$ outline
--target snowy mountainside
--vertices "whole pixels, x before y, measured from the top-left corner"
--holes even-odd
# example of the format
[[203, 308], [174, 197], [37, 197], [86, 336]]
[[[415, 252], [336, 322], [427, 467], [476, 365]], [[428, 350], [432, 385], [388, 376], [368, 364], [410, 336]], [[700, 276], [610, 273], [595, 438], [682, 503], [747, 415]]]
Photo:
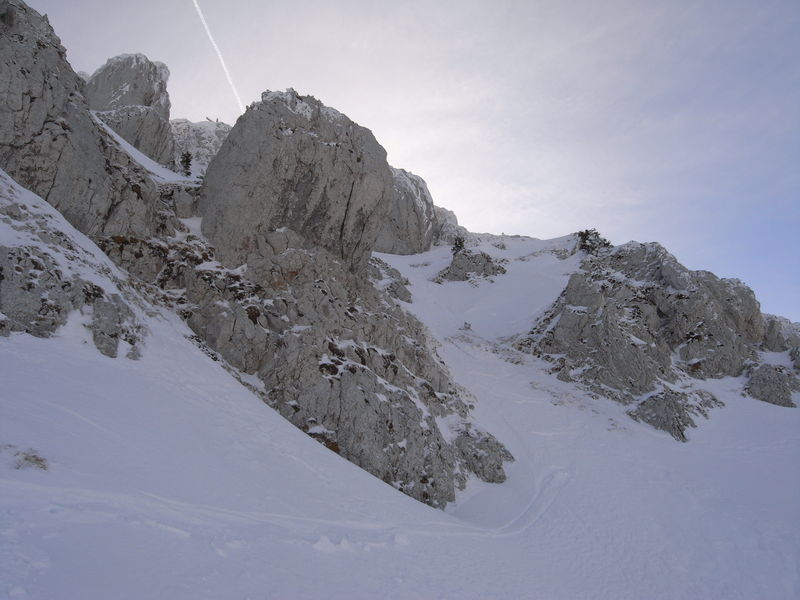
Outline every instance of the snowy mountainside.
[[[179, 175], [153, 158], [170, 144], [165, 71], [144, 57], [114, 59], [94, 77], [94, 92], [137, 91], [107, 116], [72, 69], [48, 20], [20, 0], [0, 0], [1, 96], [12, 99], [0, 119], [0, 267], [0, 598], [585, 598], [798, 598], [798, 559], [800, 410], [796, 410], [800, 348], [797, 325], [762, 314], [752, 291], [739, 282], [684, 268], [660, 245], [631, 243], [614, 249], [592, 231], [550, 240], [468, 233], [451, 212], [435, 207], [423, 179], [392, 168], [372, 132], [309, 95], [268, 91], [238, 119], [201, 177]], [[375, 254], [379, 246], [407, 256]]]
[[51, 335], [67, 321], [71, 312], [77, 310], [92, 335], [94, 344], [104, 355], [116, 357], [121, 344], [124, 353], [133, 358], [138, 356], [140, 343], [146, 329], [142, 324], [142, 302], [131, 286], [126, 274], [116, 267], [91, 241], [69, 225], [62, 215], [39, 197], [20, 186], [0, 169], [0, 282], [0, 335], [21, 331], [40, 336]]
[[[797, 340], [793, 324], [770, 315], [761, 315], [751, 290], [737, 280], [720, 280], [711, 273], [687, 270], [659, 245], [631, 243], [615, 248], [606, 246], [596, 253], [584, 251], [577, 235], [546, 241], [520, 237], [470, 234], [468, 250], [440, 248], [435, 252], [411, 257], [380, 255], [412, 284], [410, 310], [426, 323], [434, 322], [433, 331], [440, 340], [455, 337], [482, 341], [514, 362], [525, 361], [528, 354], [541, 359], [540, 370], [574, 384], [590, 396], [615, 400], [627, 407], [628, 414], [686, 442], [689, 429], [723, 403], [700, 382], [728, 376], [741, 378], [740, 394], [789, 408], [800, 402], [800, 386], [796, 374]], [[472, 274], [463, 281], [446, 281], [456, 262], [482, 256], [496, 264], [501, 274]]]
[[495, 257], [509, 270], [516, 265], [521, 274], [508, 276], [503, 275], [488, 279], [475, 278], [469, 281], [440, 284], [433, 281], [452, 260], [451, 246], [438, 246], [425, 253], [408, 256], [376, 254], [383, 260], [401, 272], [411, 283], [410, 289], [414, 299], [407, 307], [431, 327], [434, 334], [440, 339], [461, 334], [465, 321], [470, 325], [469, 331], [488, 340], [512, 336], [529, 329], [536, 318], [552, 305], [566, 285], [570, 275], [578, 269], [583, 256], [574, 252], [575, 242], [573, 235], [551, 240], [541, 240], [520, 236], [500, 236], [481, 234], [471, 234], [470, 249], [485, 252]]
[[620, 404], [594, 398], [546, 373], [548, 363], [495, 342], [527, 326], [554, 301], [579, 263], [579, 255], [565, 256], [572, 238], [545, 241], [519, 237], [480, 243], [478, 249], [502, 255], [508, 273], [495, 279], [437, 284], [429, 280], [451, 260], [450, 248], [440, 246], [418, 256], [379, 256], [409, 279], [413, 310], [440, 341], [439, 352], [458, 382], [471, 392], [477, 422], [495, 432], [516, 456], [504, 485], [489, 485], [474, 479], [444, 513], [416, 502], [331, 452], [282, 419], [191, 340], [193, 332], [171, 311], [154, 308], [141, 316], [149, 332], [138, 360], [107, 358], [96, 350], [76, 311], [50, 340], [15, 332], [0, 340], [0, 559], [0, 598], [186, 598], [453, 598], [794, 598], [800, 586], [795, 568], [800, 543], [792, 532], [800, 516], [795, 458], [800, 450], [800, 413], [740, 397], [741, 380], [730, 378], [706, 383], [727, 405], [693, 431], [691, 444], [677, 444], [667, 435], [628, 418]]

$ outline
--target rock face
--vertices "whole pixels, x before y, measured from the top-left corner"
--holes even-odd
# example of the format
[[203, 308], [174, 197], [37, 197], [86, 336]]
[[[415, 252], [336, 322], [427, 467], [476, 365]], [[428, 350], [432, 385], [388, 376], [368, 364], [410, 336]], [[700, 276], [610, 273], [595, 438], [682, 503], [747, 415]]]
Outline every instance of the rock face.
[[375, 251], [403, 255], [422, 253], [430, 249], [437, 227], [436, 217], [432, 198], [423, 179], [404, 170], [393, 168], [393, 193], [391, 201], [391, 209], [380, 231], [374, 247]]
[[[435, 506], [443, 506], [463, 487], [470, 472], [491, 482], [504, 480], [503, 462], [511, 458], [502, 445], [470, 423], [468, 404], [439, 362], [422, 325], [395, 304], [394, 297], [403, 294], [402, 281], [386, 282], [393, 274], [377, 261], [371, 271], [380, 277], [380, 290], [366, 278], [369, 255], [392, 201], [394, 180], [383, 151], [370, 132], [312, 98], [291, 92], [266, 94], [240, 118], [207, 170], [200, 202], [204, 234], [210, 238], [224, 267], [233, 268], [243, 296], [230, 296], [228, 283], [202, 286], [180, 281], [174, 287], [187, 290], [191, 327], [230, 363], [263, 381], [267, 401], [289, 420], [353, 462], [411, 496]], [[230, 277], [224, 270], [214, 277]]]
[[174, 160], [175, 164], [180, 164], [181, 157], [184, 152], [188, 152], [192, 155], [191, 174], [197, 176], [204, 175], [211, 160], [218, 152], [233, 127], [225, 123], [214, 121], [191, 122], [185, 119], [173, 119], [170, 124], [175, 142], [175, 155]]
[[173, 163], [175, 151], [175, 143], [169, 121], [170, 103], [167, 87], [169, 71], [164, 64], [151, 61], [143, 54], [120, 55], [110, 59], [92, 75], [86, 83], [83, 92], [91, 109], [98, 111], [98, 116], [127, 141], [153, 160], [169, 166]]
[[765, 328], [764, 349], [768, 351], [777, 352], [781, 352], [787, 349], [800, 349], [800, 323], [794, 323], [786, 318], [774, 315], [764, 314]]
[[796, 406], [792, 400], [792, 393], [800, 390], [800, 383], [795, 375], [787, 367], [766, 364], [762, 364], [752, 371], [746, 389], [750, 395], [760, 400], [780, 406], [791, 407]]
[[212, 241], [223, 264], [234, 267], [247, 262], [250, 256], [270, 251], [267, 237], [278, 229], [286, 228], [299, 235], [308, 247], [324, 247], [354, 271], [365, 269], [382, 223], [390, 207], [393, 181], [384, 150], [375, 140], [370, 131], [355, 124], [346, 117], [309, 96], [301, 97], [292, 89], [284, 93], [268, 92], [240, 118], [208, 168], [200, 203], [204, 234]]
[[790, 350], [790, 358], [792, 359], [794, 368], [800, 372], [800, 347], [796, 346]]
[[84, 94], [91, 109], [101, 111], [110, 111], [132, 106], [144, 106], [153, 108], [155, 112], [165, 120], [169, 120], [171, 104], [167, 90], [167, 83], [169, 76], [169, 69], [162, 63], [150, 61], [147, 57], [141, 54], [127, 54], [111, 58], [92, 75], [86, 84]]
[[[529, 335], [521, 339], [517, 345], [554, 362], [562, 380], [580, 382], [594, 392], [632, 406], [631, 414], [669, 432], [678, 439], [685, 440], [685, 427], [692, 425], [691, 414], [704, 414], [713, 403], [706, 394], [681, 389], [685, 380], [738, 376], [748, 372], [759, 359], [759, 353], [766, 338], [774, 341], [775, 335], [767, 336], [764, 320], [752, 291], [737, 280], [720, 279], [708, 272], [687, 270], [658, 244], [632, 243], [614, 249], [600, 248], [583, 262], [581, 271], [572, 275], [562, 295]], [[785, 385], [760, 382], [775, 379], [765, 371], [756, 377], [754, 396], [771, 403], [785, 404]]]
[[411, 292], [406, 288], [410, 283], [399, 271], [393, 268], [385, 262], [374, 256], [370, 262], [369, 277], [375, 283], [375, 287], [380, 290], [385, 290], [393, 298], [408, 303], [412, 303], [412, 297]]
[[72, 225], [89, 236], [134, 234], [145, 235], [152, 229], [159, 209], [157, 189], [144, 170], [134, 163], [107, 134], [101, 131], [92, 118], [80, 90], [82, 83], [66, 61], [64, 49], [46, 19], [18, 0], [0, 0], [0, 166], [17, 182], [41, 196], [62, 213]]
[[403, 281], [390, 281], [393, 271], [378, 261], [368, 270], [381, 280], [376, 286], [361, 273], [353, 275], [338, 258], [323, 249], [311, 250], [300, 248], [303, 242], [293, 231], [275, 231], [265, 239], [274, 253], [251, 258], [247, 266], [232, 271], [215, 261], [214, 249], [193, 235], [168, 240], [107, 238], [102, 249], [136, 276], [163, 289], [164, 296], [214, 354], [260, 383], [252, 389], [287, 419], [332, 450], [410, 496], [436, 507], [444, 507], [465, 484], [471, 472], [488, 482], [504, 481], [503, 463], [513, 458], [494, 437], [474, 426], [469, 417], [469, 396], [456, 386], [440, 362], [423, 326], [395, 303], [391, 290], [403, 290]]
[[171, 129], [168, 122], [159, 115], [153, 108], [142, 106], [130, 106], [111, 111], [96, 112], [97, 116], [123, 138], [151, 159], [164, 165], [173, 166], [175, 150], [175, 145]]
[[[436, 507], [448, 503], [472, 473], [488, 481], [504, 480], [503, 463], [512, 458], [500, 443], [469, 420], [469, 396], [457, 388], [439, 360], [423, 326], [394, 302], [404, 289], [402, 281], [391, 281], [392, 269], [367, 264], [381, 224], [389, 210], [393, 180], [385, 154], [369, 132], [311, 98], [269, 93], [239, 121], [210, 166], [199, 202], [193, 187], [177, 183], [158, 186], [93, 118], [81, 92], [84, 85], [65, 60], [65, 52], [46, 20], [18, 0], [0, 0], [0, 97], [0, 165], [55, 206], [76, 227], [96, 240], [109, 257], [128, 271], [151, 302], [173, 306], [196, 333], [196, 339], [214, 359], [225, 361], [243, 381], [285, 417], [333, 450], [411, 496]], [[123, 275], [98, 257], [101, 274], [87, 267], [74, 274], [67, 263], [84, 264], [80, 250], [47, 225], [47, 218], [27, 213], [11, 200], [2, 210], [9, 235], [25, 238], [1, 248], [0, 332], [21, 331], [47, 336], [77, 308], [89, 325], [97, 347], [110, 356], [123, 351], [134, 354], [139, 340], [135, 308], [123, 289]], [[93, 105], [117, 112], [149, 102], [150, 114], [166, 108], [160, 97], [132, 96], [124, 89], [119, 101]], [[215, 248], [189, 232], [180, 220], [199, 213]], [[113, 60], [107, 85], [94, 75], [96, 92], [120, 90]]]
[[144, 331], [132, 307], [131, 293], [122, 275], [104, 255], [87, 239], [76, 231], [51, 207], [40, 198], [19, 186], [4, 172], [0, 170], [0, 336], [19, 331], [46, 338], [66, 322], [73, 311], [79, 311], [96, 347], [107, 356], [116, 357], [120, 347], [124, 347], [129, 359], [138, 357], [140, 342]]
[[696, 426], [693, 416], [700, 416], [708, 418], [708, 412], [712, 408], [724, 405], [712, 395], [702, 391], [695, 392], [692, 396], [667, 388], [661, 390], [645, 398], [635, 408], [628, 411], [629, 415], [636, 420], [644, 422], [656, 428], [667, 432], [677, 440], [684, 442], [688, 440], [685, 434], [687, 428]]
[[473, 240], [474, 236], [465, 228], [459, 225], [455, 213], [444, 208], [436, 206], [434, 208], [435, 217], [434, 240], [434, 244], [439, 245], [450, 245], [454, 243], [456, 237], [461, 237], [468, 243]]
[[484, 252], [474, 252], [464, 249], [454, 253], [450, 266], [439, 272], [433, 280], [440, 284], [444, 281], [464, 281], [473, 280], [476, 278], [485, 278], [506, 273], [505, 268], [495, 262], [491, 256]]
[[[291, 422], [339, 454], [412, 497], [439, 508], [452, 501], [471, 473], [491, 483], [505, 480], [503, 463], [513, 458], [497, 440], [471, 423], [469, 396], [455, 385], [421, 324], [401, 308], [395, 299], [411, 300], [398, 273], [380, 261], [365, 263], [390, 199], [391, 176], [382, 151], [370, 133], [312, 99], [289, 94], [265, 95], [265, 101], [241, 118], [208, 169], [199, 205], [204, 231], [211, 236], [216, 248], [176, 223], [177, 234], [144, 237], [118, 236], [100, 238], [101, 248], [135, 277], [163, 290], [161, 298], [183, 316], [209, 354], [223, 360], [245, 376], [242, 380]], [[163, 214], [190, 214], [194, 207], [190, 192], [180, 186], [162, 186]]]

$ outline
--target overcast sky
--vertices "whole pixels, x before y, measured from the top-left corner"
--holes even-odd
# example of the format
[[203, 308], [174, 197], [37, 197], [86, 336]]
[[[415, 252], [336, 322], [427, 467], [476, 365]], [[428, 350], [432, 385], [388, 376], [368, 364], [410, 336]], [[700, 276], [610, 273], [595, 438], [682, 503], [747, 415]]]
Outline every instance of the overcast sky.
[[[393, 164], [425, 177], [437, 204], [452, 209], [470, 230], [554, 237], [593, 226], [616, 244], [631, 240], [660, 242], [687, 266], [741, 279], [754, 288], [764, 310], [800, 320], [800, 5], [799, 0], [643, 1], [406, 0], [402, 1], [335, 0], [294, 2], [261, 0], [198, 0], [244, 104], [257, 100], [263, 90], [292, 87], [302, 94], [311, 94], [372, 130]], [[140, 52], [169, 65], [173, 117], [216, 118], [233, 123], [241, 111], [191, 0], [29, 0], [33, 7], [49, 16], [75, 70], [93, 71], [114, 54]]]

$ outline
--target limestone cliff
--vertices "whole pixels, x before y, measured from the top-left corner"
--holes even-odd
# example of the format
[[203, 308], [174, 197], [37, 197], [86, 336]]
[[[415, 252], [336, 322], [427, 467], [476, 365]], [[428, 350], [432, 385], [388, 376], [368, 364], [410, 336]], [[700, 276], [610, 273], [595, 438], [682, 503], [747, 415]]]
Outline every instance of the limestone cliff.
[[144, 106], [153, 108], [155, 112], [165, 120], [169, 120], [171, 105], [167, 88], [169, 70], [163, 63], [150, 61], [144, 54], [124, 54], [112, 58], [94, 72], [86, 83], [84, 94], [91, 109], [101, 111], [111, 111], [131, 106]]
[[167, 89], [169, 70], [163, 63], [153, 62], [141, 54], [129, 54], [111, 58], [90, 77], [83, 89], [83, 93], [91, 109], [96, 110], [99, 117], [127, 141], [153, 160], [166, 165], [172, 165], [175, 152], [175, 143], [169, 121], [171, 103]]
[[146, 172], [125, 154], [114, 141], [97, 126], [80, 91], [82, 82], [67, 62], [65, 51], [46, 19], [19, 0], [0, 0], [0, 149], [0, 167], [19, 183], [42, 197], [62, 213], [73, 226], [89, 236], [138, 234], [143, 236], [153, 229], [158, 210], [158, 190]]
[[517, 346], [554, 362], [560, 379], [581, 383], [595, 393], [630, 405], [630, 415], [670, 432], [676, 439], [685, 440], [685, 429], [693, 424], [692, 415], [703, 415], [718, 402], [708, 394], [695, 391], [685, 384], [692, 379], [749, 376], [752, 396], [774, 404], [791, 405], [790, 390], [797, 388], [797, 377], [787, 369], [762, 363], [760, 351], [789, 351], [788, 343], [767, 325], [752, 291], [738, 280], [721, 279], [706, 271], [689, 271], [657, 243], [629, 243], [616, 248], [596, 247], [584, 260], [580, 271], [573, 274], [559, 299], [529, 334], [517, 340]]
[[232, 127], [226, 123], [208, 120], [199, 122], [191, 122], [186, 119], [173, 119], [170, 124], [175, 142], [175, 164], [180, 165], [181, 156], [186, 152], [190, 153], [192, 157], [190, 170], [193, 175], [198, 176], [204, 175], [211, 160], [218, 152]]
[[220, 261], [232, 267], [248, 262], [250, 256], [270, 252], [267, 236], [282, 227], [297, 233], [307, 246], [326, 248], [354, 272], [365, 268], [383, 220], [388, 212], [393, 179], [383, 150], [370, 131], [357, 125], [340, 113], [323, 105], [315, 99], [290, 90], [286, 92], [264, 92], [261, 102], [254, 104], [239, 119], [208, 168], [200, 201], [204, 233], [216, 247]]
[[67, 322], [74, 310], [78, 312], [80, 321], [87, 327], [98, 350], [108, 357], [116, 357], [121, 347], [129, 358], [137, 358], [144, 329], [137, 315], [137, 295], [132, 290], [125, 274], [119, 271], [99, 250], [93, 243], [71, 227], [61, 215], [36, 195], [22, 188], [0, 169], [0, 336], [19, 331], [46, 338]]
[[392, 168], [393, 186], [389, 213], [380, 230], [374, 247], [375, 251], [396, 254], [414, 254], [426, 251], [431, 247], [437, 227], [437, 222], [432, 198], [425, 182], [422, 178], [404, 170]]

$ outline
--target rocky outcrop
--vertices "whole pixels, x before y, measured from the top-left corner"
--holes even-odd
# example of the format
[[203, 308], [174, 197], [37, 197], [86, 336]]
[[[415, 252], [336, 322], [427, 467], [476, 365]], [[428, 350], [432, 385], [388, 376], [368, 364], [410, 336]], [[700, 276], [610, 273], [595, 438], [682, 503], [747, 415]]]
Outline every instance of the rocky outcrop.
[[404, 255], [421, 253], [430, 249], [435, 233], [438, 228], [432, 198], [424, 180], [418, 176], [401, 169], [393, 169], [393, 192], [390, 211], [380, 231], [374, 247], [375, 251], [387, 253]]
[[[436, 507], [448, 503], [472, 473], [490, 482], [504, 479], [503, 462], [512, 459], [500, 443], [469, 420], [469, 397], [452, 382], [420, 323], [401, 309], [394, 299], [404, 289], [390, 269], [367, 264], [381, 224], [390, 207], [392, 176], [383, 151], [369, 131], [307, 96], [268, 93], [242, 117], [210, 165], [199, 203], [190, 184], [156, 184], [93, 118], [80, 91], [83, 85], [65, 60], [64, 51], [45, 19], [18, 0], [0, 0], [0, 25], [5, 42], [0, 48], [0, 158], [14, 176], [40, 193], [82, 231], [93, 237], [113, 260], [127, 270], [151, 301], [172, 306], [185, 318], [210, 356], [227, 362], [269, 404], [321, 443], [411, 496]], [[76, 250], [66, 245], [66, 261], [46, 245], [25, 242], [4, 249], [0, 329], [47, 335], [77, 309], [85, 316], [97, 346], [108, 355], [137, 347], [136, 311], [122, 290], [122, 275], [114, 270], [100, 285], [89, 269], [75, 276], [66, 268]], [[198, 210], [214, 247], [190, 232], [178, 218], [193, 216]], [[153, 109], [164, 102], [119, 94], [119, 104], [94, 104], [117, 112], [129, 104], [150, 102]], [[382, 278], [377, 288], [368, 274]], [[46, 232], [46, 242], [60, 237]]]
[[175, 164], [180, 164], [181, 157], [186, 151], [192, 155], [191, 174], [195, 176], [200, 176], [204, 175], [211, 160], [217, 153], [230, 132], [231, 126], [222, 122], [209, 120], [198, 122], [191, 122], [185, 119], [173, 119], [170, 124], [175, 142], [175, 155], [174, 160]]
[[82, 83], [66, 61], [64, 49], [46, 19], [19, 0], [0, 0], [0, 110], [0, 166], [19, 183], [39, 195], [60, 211], [72, 225], [89, 236], [112, 235], [148, 235], [157, 219], [158, 205], [158, 190], [146, 172], [121, 151], [117, 143], [94, 123], [80, 90]]
[[91, 242], [75, 230], [53, 209], [40, 198], [19, 186], [5, 173], [0, 170], [0, 336], [18, 331], [41, 337], [48, 337], [65, 324], [72, 313], [78, 311], [98, 350], [107, 356], [116, 357], [121, 346], [129, 358], [137, 358], [143, 330], [135, 314], [124, 277]]
[[103, 248], [117, 263], [126, 265], [132, 274], [163, 289], [162, 300], [173, 306], [210, 350], [249, 377], [248, 384], [287, 419], [337, 453], [414, 498], [439, 508], [454, 499], [455, 490], [463, 488], [470, 473], [492, 483], [505, 480], [503, 463], [513, 458], [495, 438], [475, 426], [469, 418], [469, 396], [456, 386], [439, 360], [423, 326], [395, 303], [391, 291], [402, 289], [402, 281], [392, 281], [395, 271], [377, 261], [369, 270], [378, 279], [373, 283], [347, 270], [338, 258], [323, 250], [304, 250], [297, 234], [288, 230], [271, 233], [266, 239], [274, 253], [251, 260], [246, 267], [231, 270], [216, 262], [213, 249], [201, 239], [185, 233], [169, 240], [106, 239]]
[[[174, 223], [173, 216], [179, 219], [185, 219], [193, 217], [197, 214], [197, 204], [199, 192], [199, 188], [193, 185], [177, 183], [162, 183], [159, 187], [162, 206], [169, 209], [162, 216], [166, 221]], [[166, 223], [162, 226], [168, 230], [171, 228]]]
[[788, 368], [778, 365], [762, 364], [755, 368], [750, 375], [746, 390], [753, 397], [763, 401], [780, 406], [795, 407], [791, 393], [800, 391], [800, 383], [795, 375]]
[[764, 350], [776, 352], [780, 352], [790, 349], [800, 347], [800, 323], [795, 323], [784, 317], [768, 314], [764, 314], [765, 330], [763, 346]]
[[796, 346], [789, 351], [790, 357], [793, 363], [794, 368], [800, 371], [800, 346]]
[[440, 283], [444, 281], [469, 281], [478, 278], [487, 278], [506, 273], [505, 268], [496, 262], [491, 256], [484, 252], [474, 252], [464, 249], [454, 252], [450, 265], [437, 274], [433, 281]]
[[174, 165], [175, 144], [169, 122], [161, 117], [153, 108], [142, 106], [130, 106], [111, 111], [96, 112], [97, 116], [124, 139], [154, 161], [170, 167]]
[[172, 165], [175, 153], [175, 143], [169, 121], [170, 103], [167, 87], [169, 71], [164, 64], [151, 61], [143, 54], [120, 55], [110, 59], [91, 76], [84, 86], [83, 93], [91, 109], [97, 111], [99, 117], [123, 138], [150, 158], [165, 165]]
[[[581, 271], [572, 275], [566, 288], [554, 305], [529, 334], [517, 342], [517, 346], [554, 362], [560, 379], [581, 383], [595, 393], [634, 406], [630, 412], [634, 416], [669, 431], [677, 439], [685, 440], [684, 428], [693, 425], [690, 414], [703, 414], [709, 406], [707, 394], [676, 389], [676, 384], [691, 378], [700, 379], [742, 375], [756, 362], [766, 331], [764, 320], [752, 291], [737, 280], [720, 279], [708, 272], [688, 270], [658, 244], [631, 243], [614, 249], [601, 247], [583, 261]], [[760, 398], [780, 403], [780, 397], [772, 395], [773, 386], [755, 385], [762, 392]]]
[[169, 121], [171, 103], [167, 89], [169, 70], [163, 63], [150, 61], [144, 54], [126, 54], [111, 58], [105, 64], [95, 71], [86, 83], [84, 94], [91, 109], [99, 111], [111, 111], [132, 106], [150, 107], [164, 120]]
[[474, 236], [465, 228], [459, 225], [455, 213], [442, 207], [434, 206], [435, 221], [434, 234], [434, 244], [439, 245], [452, 245], [457, 237], [464, 239], [466, 243], [473, 241]]
[[383, 221], [390, 207], [393, 181], [384, 150], [369, 131], [309, 96], [302, 97], [291, 89], [284, 93], [268, 92], [242, 115], [208, 168], [200, 202], [204, 233], [215, 246], [222, 264], [234, 267], [250, 261], [250, 257], [273, 252], [267, 240], [275, 231], [285, 228], [297, 234], [306, 247], [321, 247], [329, 251], [354, 272], [365, 268]]
[[408, 303], [412, 303], [412, 295], [406, 286], [410, 285], [409, 280], [398, 271], [379, 258], [374, 257], [370, 262], [369, 271], [369, 276], [376, 288], [380, 290], [385, 290], [393, 298]]
[[681, 442], [688, 441], [685, 433], [688, 427], [697, 427], [693, 417], [700, 416], [708, 419], [708, 412], [712, 408], [724, 405], [712, 395], [703, 391], [698, 391], [693, 396], [667, 388], [663, 388], [639, 402], [635, 409], [629, 410], [628, 414], [637, 421], [645, 422], [657, 429], [665, 431]]
[[162, 186], [163, 216], [177, 232], [146, 237], [109, 236], [99, 239], [103, 251], [135, 277], [161, 290], [156, 300], [170, 305], [186, 320], [209, 355], [220, 358], [243, 375], [242, 381], [294, 424], [337, 453], [414, 498], [440, 508], [447, 504], [472, 474], [494, 483], [505, 479], [503, 463], [513, 458], [495, 438], [476, 427], [470, 418], [469, 396], [456, 386], [441, 363], [423, 325], [399, 307], [396, 299], [411, 300], [400, 274], [381, 261], [366, 263], [389, 197], [391, 177], [383, 152], [369, 133], [316, 101], [290, 93], [265, 96], [264, 102], [241, 118], [209, 168], [199, 201], [204, 229], [216, 246], [189, 232], [174, 216], [190, 216], [195, 206], [192, 190], [183, 185]]

